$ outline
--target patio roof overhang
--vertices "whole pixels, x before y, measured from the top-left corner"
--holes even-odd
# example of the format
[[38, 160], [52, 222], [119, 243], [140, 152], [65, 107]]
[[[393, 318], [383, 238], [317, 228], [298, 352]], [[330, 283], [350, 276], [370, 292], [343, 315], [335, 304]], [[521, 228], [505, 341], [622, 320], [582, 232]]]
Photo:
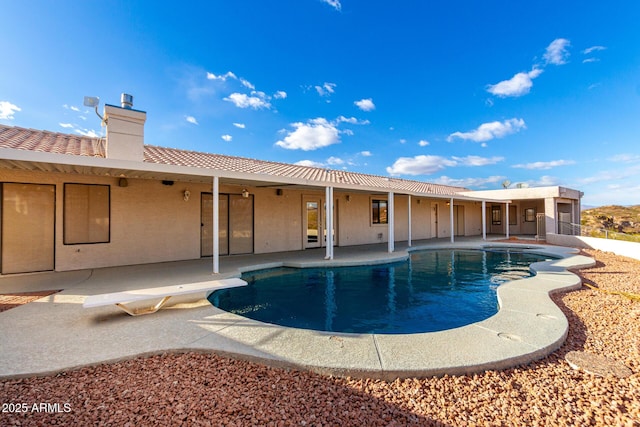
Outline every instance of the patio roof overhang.
[[508, 203], [512, 201], [503, 199], [471, 196], [470, 192], [447, 194], [424, 192], [402, 188], [395, 184], [401, 181], [392, 177], [384, 178], [389, 186], [374, 186], [341, 182], [314, 180], [261, 173], [251, 173], [198, 167], [112, 159], [33, 151], [18, 149], [0, 148], [0, 168], [5, 169], [74, 174], [81, 174], [107, 177], [156, 180], [160, 181], [165, 180], [211, 184], [214, 177], [218, 177], [221, 184], [244, 186], [279, 188], [294, 187], [298, 189], [321, 190], [328, 187], [341, 191], [381, 194], [394, 193], [435, 199], [448, 200], [483, 201], [501, 203]]

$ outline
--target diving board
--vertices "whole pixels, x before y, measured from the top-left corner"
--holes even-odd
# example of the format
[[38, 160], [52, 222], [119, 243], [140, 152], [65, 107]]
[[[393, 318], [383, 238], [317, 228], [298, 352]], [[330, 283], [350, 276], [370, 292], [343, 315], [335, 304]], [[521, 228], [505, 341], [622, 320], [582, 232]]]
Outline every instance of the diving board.
[[[132, 316], [154, 313], [164, 306], [171, 297], [196, 293], [201, 292], [205, 292], [237, 287], [246, 286], [247, 282], [238, 278], [225, 279], [208, 281], [152, 288], [141, 289], [118, 292], [93, 295], [87, 297], [83, 304], [83, 308], [90, 308], [111, 305], [116, 305], [128, 314]], [[155, 304], [147, 307], [136, 308], [132, 308], [126, 305], [133, 302], [142, 301], [153, 300], [158, 298], [162, 299]]]

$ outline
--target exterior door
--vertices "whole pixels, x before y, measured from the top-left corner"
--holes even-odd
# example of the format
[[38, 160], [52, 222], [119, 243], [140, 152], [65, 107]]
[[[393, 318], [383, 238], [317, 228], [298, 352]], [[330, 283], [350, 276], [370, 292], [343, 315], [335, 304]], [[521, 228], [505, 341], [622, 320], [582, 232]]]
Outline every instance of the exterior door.
[[[201, 257], [213, 256], [213, 195], [210, 193], [203, 193], [201, 196]], [[228, 195], [219, 195], [219, 251], [220, 255], [225, 255], [229, 253], [228, 248], [228, 237], [227, 233], [228, 227]]]
[[464, 206], [454, 205], [454, 236], [465, 236], [465, 225]]
[[322, 236], [321, 222], [322, 218], [321, 211], [322, 206], [320, 198], [316, 199], [306, 198], [303, 201], [303, 216], [304, 214], [303, 223], [304, 228], [303, 239], [304, 239], [303, 246], [305, 248], [313, 248], [320, 247], [322, 242], [320, 236]]
[[438, 206], [437, 202], [433, 202], [431, 205], [432, 209], [431, 222], [431, 234], [432, 238], [438, 238]]
[[54, 270], [55, 215], [55, 185], [49, 185], [9, 183], [1, 184], [2, 191], [1, 216], [1, 274], [47, 271]]
[[523, 206], [523, 212], [522, 233], [526, 235], [535, 235], [537, 231], [536, 226], [536, 221], [537, 211], [535, 207], [531, 207]]
[[[219, 231], [219, 251], [220, 255], [253, 253], [254, 238], [253, 221], [254, 217], [253, 206], [253, 195], [246, 197], [234, 194], [219, 194], [219, 209], [218, 213]], [[204, 192], [201, 197], [201, 257], [213, 256], [213, 194]]]

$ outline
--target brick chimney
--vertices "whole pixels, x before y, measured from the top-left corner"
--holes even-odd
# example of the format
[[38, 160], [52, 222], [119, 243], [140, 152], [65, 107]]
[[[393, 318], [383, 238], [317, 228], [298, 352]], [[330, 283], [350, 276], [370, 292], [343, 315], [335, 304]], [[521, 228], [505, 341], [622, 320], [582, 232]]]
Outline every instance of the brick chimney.
[[146, 119], [146, 112], [132, 109], [133, 103], [133, 96], [123, 93], [121, 96], [121, 107], [105, 104], [104, 111], [104, 118], [106, 122], [106, 158], [111, 159], [128, 160], [142, 162], [144, 158], [144, 126]]

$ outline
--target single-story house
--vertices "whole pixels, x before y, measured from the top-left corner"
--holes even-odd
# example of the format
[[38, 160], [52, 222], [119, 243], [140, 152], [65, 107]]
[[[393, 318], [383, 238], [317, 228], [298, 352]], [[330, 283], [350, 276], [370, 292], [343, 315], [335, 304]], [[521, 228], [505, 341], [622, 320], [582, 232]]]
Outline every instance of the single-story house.
[[494, 234], [536, 236], [544, 240], [546, 233], [571, 233], [562, 223], [579, 223], [581, 192], [567, 188], [553, 187], [477, 191], [425, 182], [161, 147], [144, 144], [145, 112], [123, 106], [105, 105], [106, 138], [96, 138], [0, 125], [0, 274], [83, 269], [212, 257], [213, 273], [217, 273], [225, 255], [254, 254], [324, 248], [318, 256], [333, 259], [333, 247], [386, 242], [391, 253], [396, 242], [427, 239]]

